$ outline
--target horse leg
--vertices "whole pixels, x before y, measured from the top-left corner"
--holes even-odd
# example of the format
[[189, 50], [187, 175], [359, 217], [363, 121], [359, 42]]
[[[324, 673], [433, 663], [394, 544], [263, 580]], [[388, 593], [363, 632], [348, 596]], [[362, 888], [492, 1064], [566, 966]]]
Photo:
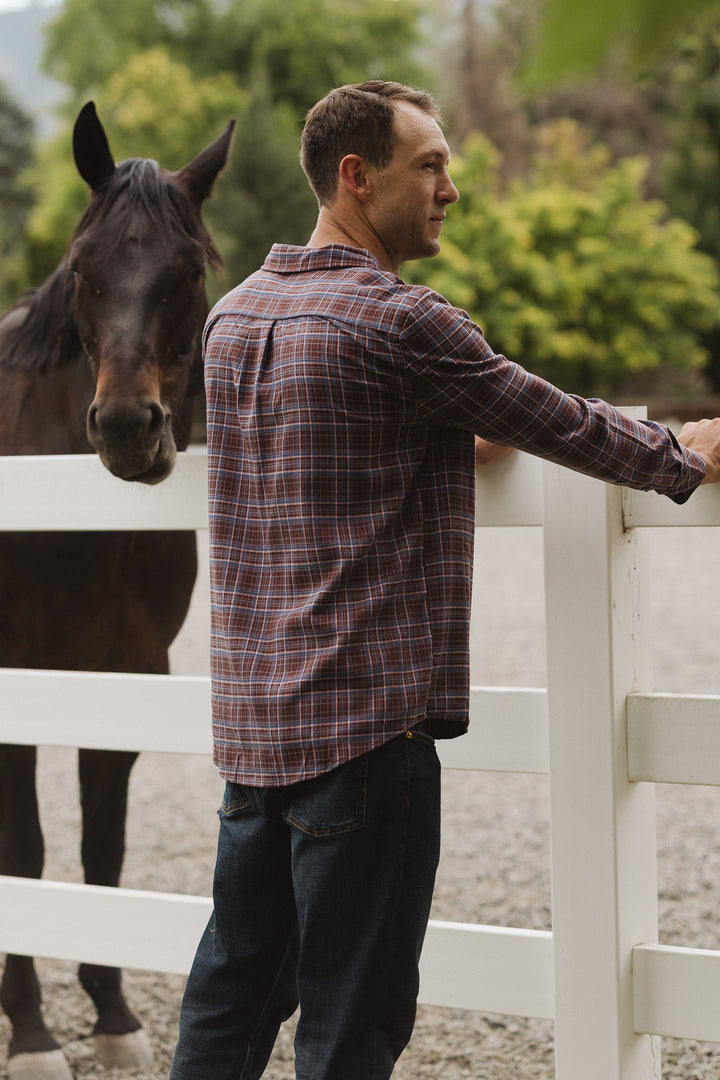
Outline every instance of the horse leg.
[[[32, 957], [7, 955], [0, 990], [0, 1004], [11, 1022], [12, 1033], [9, 1049], [8, 1074], [11, 1080], [71, 1080], [71, 1073], [57, 1042], [45, 1025], [41, 1011], [42, 997]], [[0, 749], [0, 872], [6, 875], [40, 879], [44, 861], [44, 844], [40, 824], [35, 780], [36, 766], [36, 751], [34, 747], [3, 745]]]
[[[119, 883], [125, 848], [125, 825], [129, 776], [138, 754], [127, 752], [79, 750], [79, 770], [83, 824], [82, 859], [87, 884], [117, 887]], [[137, 1068], [147, 1066], [152, 1060], [152, 1049], [140, 1022], [130, 1010], [123, 995], [120, 969], [92, 964], [81, 964], [79, 970], [80, 983], [93, 1001], [98, 1016], [94, 1031], [95, 1052], [99, 1060], [106, 1068], [119, 1067]]]

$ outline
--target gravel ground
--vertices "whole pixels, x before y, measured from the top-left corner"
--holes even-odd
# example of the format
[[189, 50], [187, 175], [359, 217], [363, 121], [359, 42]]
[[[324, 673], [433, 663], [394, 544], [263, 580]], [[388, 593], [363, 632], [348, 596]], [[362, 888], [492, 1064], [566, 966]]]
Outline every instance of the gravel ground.
[[[432, 917], [549, 930], [548, 784], [542, 776], [444, 773], [444, 845]], [[220, 783], [210, 763], [202, 758], [146, 754], [140, 758], [133, 776], [128, 827], [128, 854], [123, 882], [127, 886], [207, 895], [211, 879]], [[538, 530], [498, 530], [482, 531], [477, 542], [473, 636], [473, 682], [480, 684], [541, 686], [545, 684], [541, 537]], [[716, 662], [720, 617], [712, 588], [717, 579], [712, 530], [660, 530], [652, 535], [654, 656], [657, 691], [720, 693], [720, 666]], [[395, 1070], [399, 1080], [550, 1080], [554, 1070], [552, 1025], [548, 1022], [421, 1006], [414, 1039]], [[658, 786], [658, 854], [661, 942], [720, 949], [720, 934], [714, 914], [720, 883], [720, 832], [717, 828], [720, 789]], [[159, 1080], [168, 1074], [184, 978], [129, 970], [125, 976], [129, 998], [148, 1029], [157, 1056], [152, 1069], [132, 1072], [104, 1071], [95, 1063], [87, 1037], [92, 1027], [91, 1009], [77, 985], [72, 964], [40, 960], [38, 966], [43, 984], [47, 1017], [64, 1048], [76, 1077], [103, 1080]], [[77, 788], [73, 752], [46, 748], [40, 752], [40, 786], [48, 854], [46, 877], [79, 881]], [[709, 1080], [720, 1076], [720, 1045], [663, 1039], [662, 1080]], [[178, 673], [207, 673], [207, 577], [203, 571], [188, 621], [173, 651], [173, 670]], [[292, 1021], [283, 1030], [267, 1073], [268, 1080], [292, 1080]], [[0, 1019], [0, 1039], [8, 1040], [5, 1018]]]

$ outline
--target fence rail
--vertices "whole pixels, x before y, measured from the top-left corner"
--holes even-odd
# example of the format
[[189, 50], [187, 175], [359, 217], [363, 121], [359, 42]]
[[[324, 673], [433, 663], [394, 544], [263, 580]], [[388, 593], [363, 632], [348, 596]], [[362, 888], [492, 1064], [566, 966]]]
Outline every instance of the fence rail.
[[[720, 1041], [720, 952], [662, 947], [657, 942], [654, 782], [720, 784], [720, 698], [650, 693], [645, 530], [651, 527], [720, 525], [720, 489], [702, 489], [681, 509], [662, 498], [613, 488], [519, 454], [479, 472], [477, 526], [543, 527], [548, 651], [548, 688], [473, 687], [470, 735], [439, 747], [444, 768], [550, 773], [553, 898], [553, 933], [432, 921], [422, 959], [422, 1002], [555, 1020], [557, 1078], [563, 1080], [648, 1080], [658, 1076], [658, 1034]], [[201, 677], [99, 674], [0, 669], [0, 741], [206, 754], [210, 749], [208, 679]], [[207, 898], [0, 877], [0, 950], [184, 974], [211, 906]], [[171, 479], [156, 487], [117, 483], [92, 456], [0, 459], [0, 529], [206, 528], [206, 455], [197, 451], [182, 455]], [[101, 732], [90, 718], [99, 696], [106, 718]]]

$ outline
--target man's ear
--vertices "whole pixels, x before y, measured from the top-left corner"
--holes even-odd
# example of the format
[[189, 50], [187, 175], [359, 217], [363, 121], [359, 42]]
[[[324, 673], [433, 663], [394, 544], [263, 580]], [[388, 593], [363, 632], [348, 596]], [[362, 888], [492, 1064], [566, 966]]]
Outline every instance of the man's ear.
[[351, 154], [345, 156], [341, 161], [339, 167], [339, 180], [351, 194], [362, 201], [367, 201], [371, 190], [368, 165], [364, 158], [358, 155]]

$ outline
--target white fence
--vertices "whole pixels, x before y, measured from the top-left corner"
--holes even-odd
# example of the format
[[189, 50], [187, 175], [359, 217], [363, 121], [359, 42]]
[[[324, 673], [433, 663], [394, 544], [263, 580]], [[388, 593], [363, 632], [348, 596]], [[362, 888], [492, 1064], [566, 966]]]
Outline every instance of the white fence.
[[[514, 455], [478, 476], [477, 526], [528, 526], [544, 528], [548, 689], [473, 688], [471, 734], [439, 747], [446, 768], [550, 773], [553, 933], [432, 921], [422, 958], [422, 1002], [555, 1020], [557, 1080], [652, 1080], [659, 1076], [658, 1034], [720, 1041], [720, 952], [658, 946], [654, 782], [720, 785], [720, 698], [649, 694], [648, 586], [644, 552], [647, 527], [720, 525], [720, 488], [703, 488], [680, 509], [664, 498], [616, 489], [522, 455]], [[93, 674], [0, 669], [0, 741], [203, 754], [210, 750], [209, 681], [201, 677]], [[0, 877], [0, 951], [180, 973], [187, 971], [211, 905], [207, 898], [95, 887]], [[0, 459], [0, 529], [207, 528], [205, 453], [182, 454], [172, 478], [157, 487], [117, 483], [92, 456]], [[92, 719], [95, 695], [101, 695], [106, 722], [101, 731]]]

